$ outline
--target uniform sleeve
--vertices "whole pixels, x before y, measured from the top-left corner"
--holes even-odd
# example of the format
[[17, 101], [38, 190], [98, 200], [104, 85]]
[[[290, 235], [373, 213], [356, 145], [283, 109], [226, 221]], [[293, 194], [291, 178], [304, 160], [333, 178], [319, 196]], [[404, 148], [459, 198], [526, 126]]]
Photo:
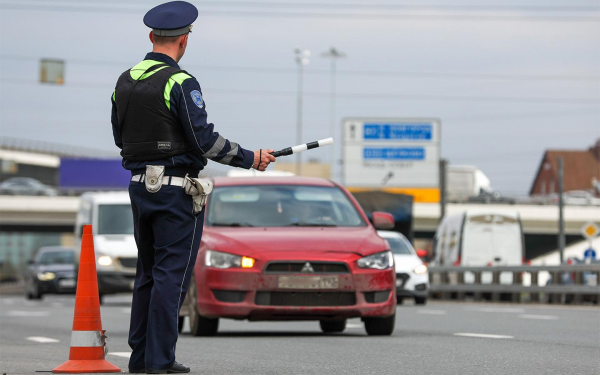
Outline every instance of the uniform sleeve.
[[120, 132], [118, 124], [117, 109], [115, 99], [116, 90], [111, 97], [112, 109], [111, 120], [114, 140], [117, 147], [121, 149], [123, 148], [122, 143]]
[[223, 164], [235, 167], [250, 169], [254, 161], [254, 152], [243, 148], [238, 144], [225, 138], [214, 130], [214, 124], [208, 123], [207, 119], [206, 104], [203, 100], [200, 85], [194, 77], [186, 79], [182, 84], [176, 83], [173, 87], [171, 93], [171, 110], [180, 120], [187, 136], [194, 149], [204, 157]]

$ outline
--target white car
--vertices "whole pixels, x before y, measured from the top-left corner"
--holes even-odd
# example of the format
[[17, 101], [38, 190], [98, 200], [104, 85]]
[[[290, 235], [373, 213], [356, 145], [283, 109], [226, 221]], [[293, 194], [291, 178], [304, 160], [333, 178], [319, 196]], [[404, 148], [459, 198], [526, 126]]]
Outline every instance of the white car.
[[390, 245], [390, 248], [394, 256], [395, 268], [397, 278], [396, 285], [397, 300], [400, 305], [404, 298], [414, 298], [416, 304], [422, 305], [426, 304], [429, 287], [429, 277], [427, 267], [418, 256], [415, 250], [409, 241], [401, 234], [397, 232], [379, 230], [378, 235], [387, 240]]

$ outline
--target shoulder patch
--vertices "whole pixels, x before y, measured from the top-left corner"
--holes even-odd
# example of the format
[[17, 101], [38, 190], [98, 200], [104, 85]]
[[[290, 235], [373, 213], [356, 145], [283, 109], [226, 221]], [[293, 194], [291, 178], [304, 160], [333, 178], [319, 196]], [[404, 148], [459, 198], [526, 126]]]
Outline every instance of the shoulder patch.
[[190, 94], [193, 101], [196, 105], [198, 107], [202, 109], [204, 107], [204, 103], [200, 92], [197, 90], [192, 90]]

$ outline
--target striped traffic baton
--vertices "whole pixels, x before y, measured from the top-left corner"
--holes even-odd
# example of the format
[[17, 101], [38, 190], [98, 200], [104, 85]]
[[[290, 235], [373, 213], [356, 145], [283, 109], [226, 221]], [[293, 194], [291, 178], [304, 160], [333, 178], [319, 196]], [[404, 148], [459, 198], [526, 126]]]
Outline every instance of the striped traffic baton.
[[270, 153], [275, 157], [285, 156], [294, 154], [311, 149], [333, 144], [334, 143], [333, 138], [327, 138], [321, 140], [286, 148]]

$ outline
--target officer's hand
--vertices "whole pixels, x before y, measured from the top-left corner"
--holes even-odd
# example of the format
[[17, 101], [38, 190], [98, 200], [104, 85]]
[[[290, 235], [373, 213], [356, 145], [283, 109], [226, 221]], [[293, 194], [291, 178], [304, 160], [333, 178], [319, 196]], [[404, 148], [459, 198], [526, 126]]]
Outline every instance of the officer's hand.
[[272, 149], [262, 149], [262, 152], [259, 150], [254, 151], [254, 161], [253, 168], [261, 171], [265, 171], [269, 164], [276, 161], [276, 158], [270, 154], [275, 151]]

